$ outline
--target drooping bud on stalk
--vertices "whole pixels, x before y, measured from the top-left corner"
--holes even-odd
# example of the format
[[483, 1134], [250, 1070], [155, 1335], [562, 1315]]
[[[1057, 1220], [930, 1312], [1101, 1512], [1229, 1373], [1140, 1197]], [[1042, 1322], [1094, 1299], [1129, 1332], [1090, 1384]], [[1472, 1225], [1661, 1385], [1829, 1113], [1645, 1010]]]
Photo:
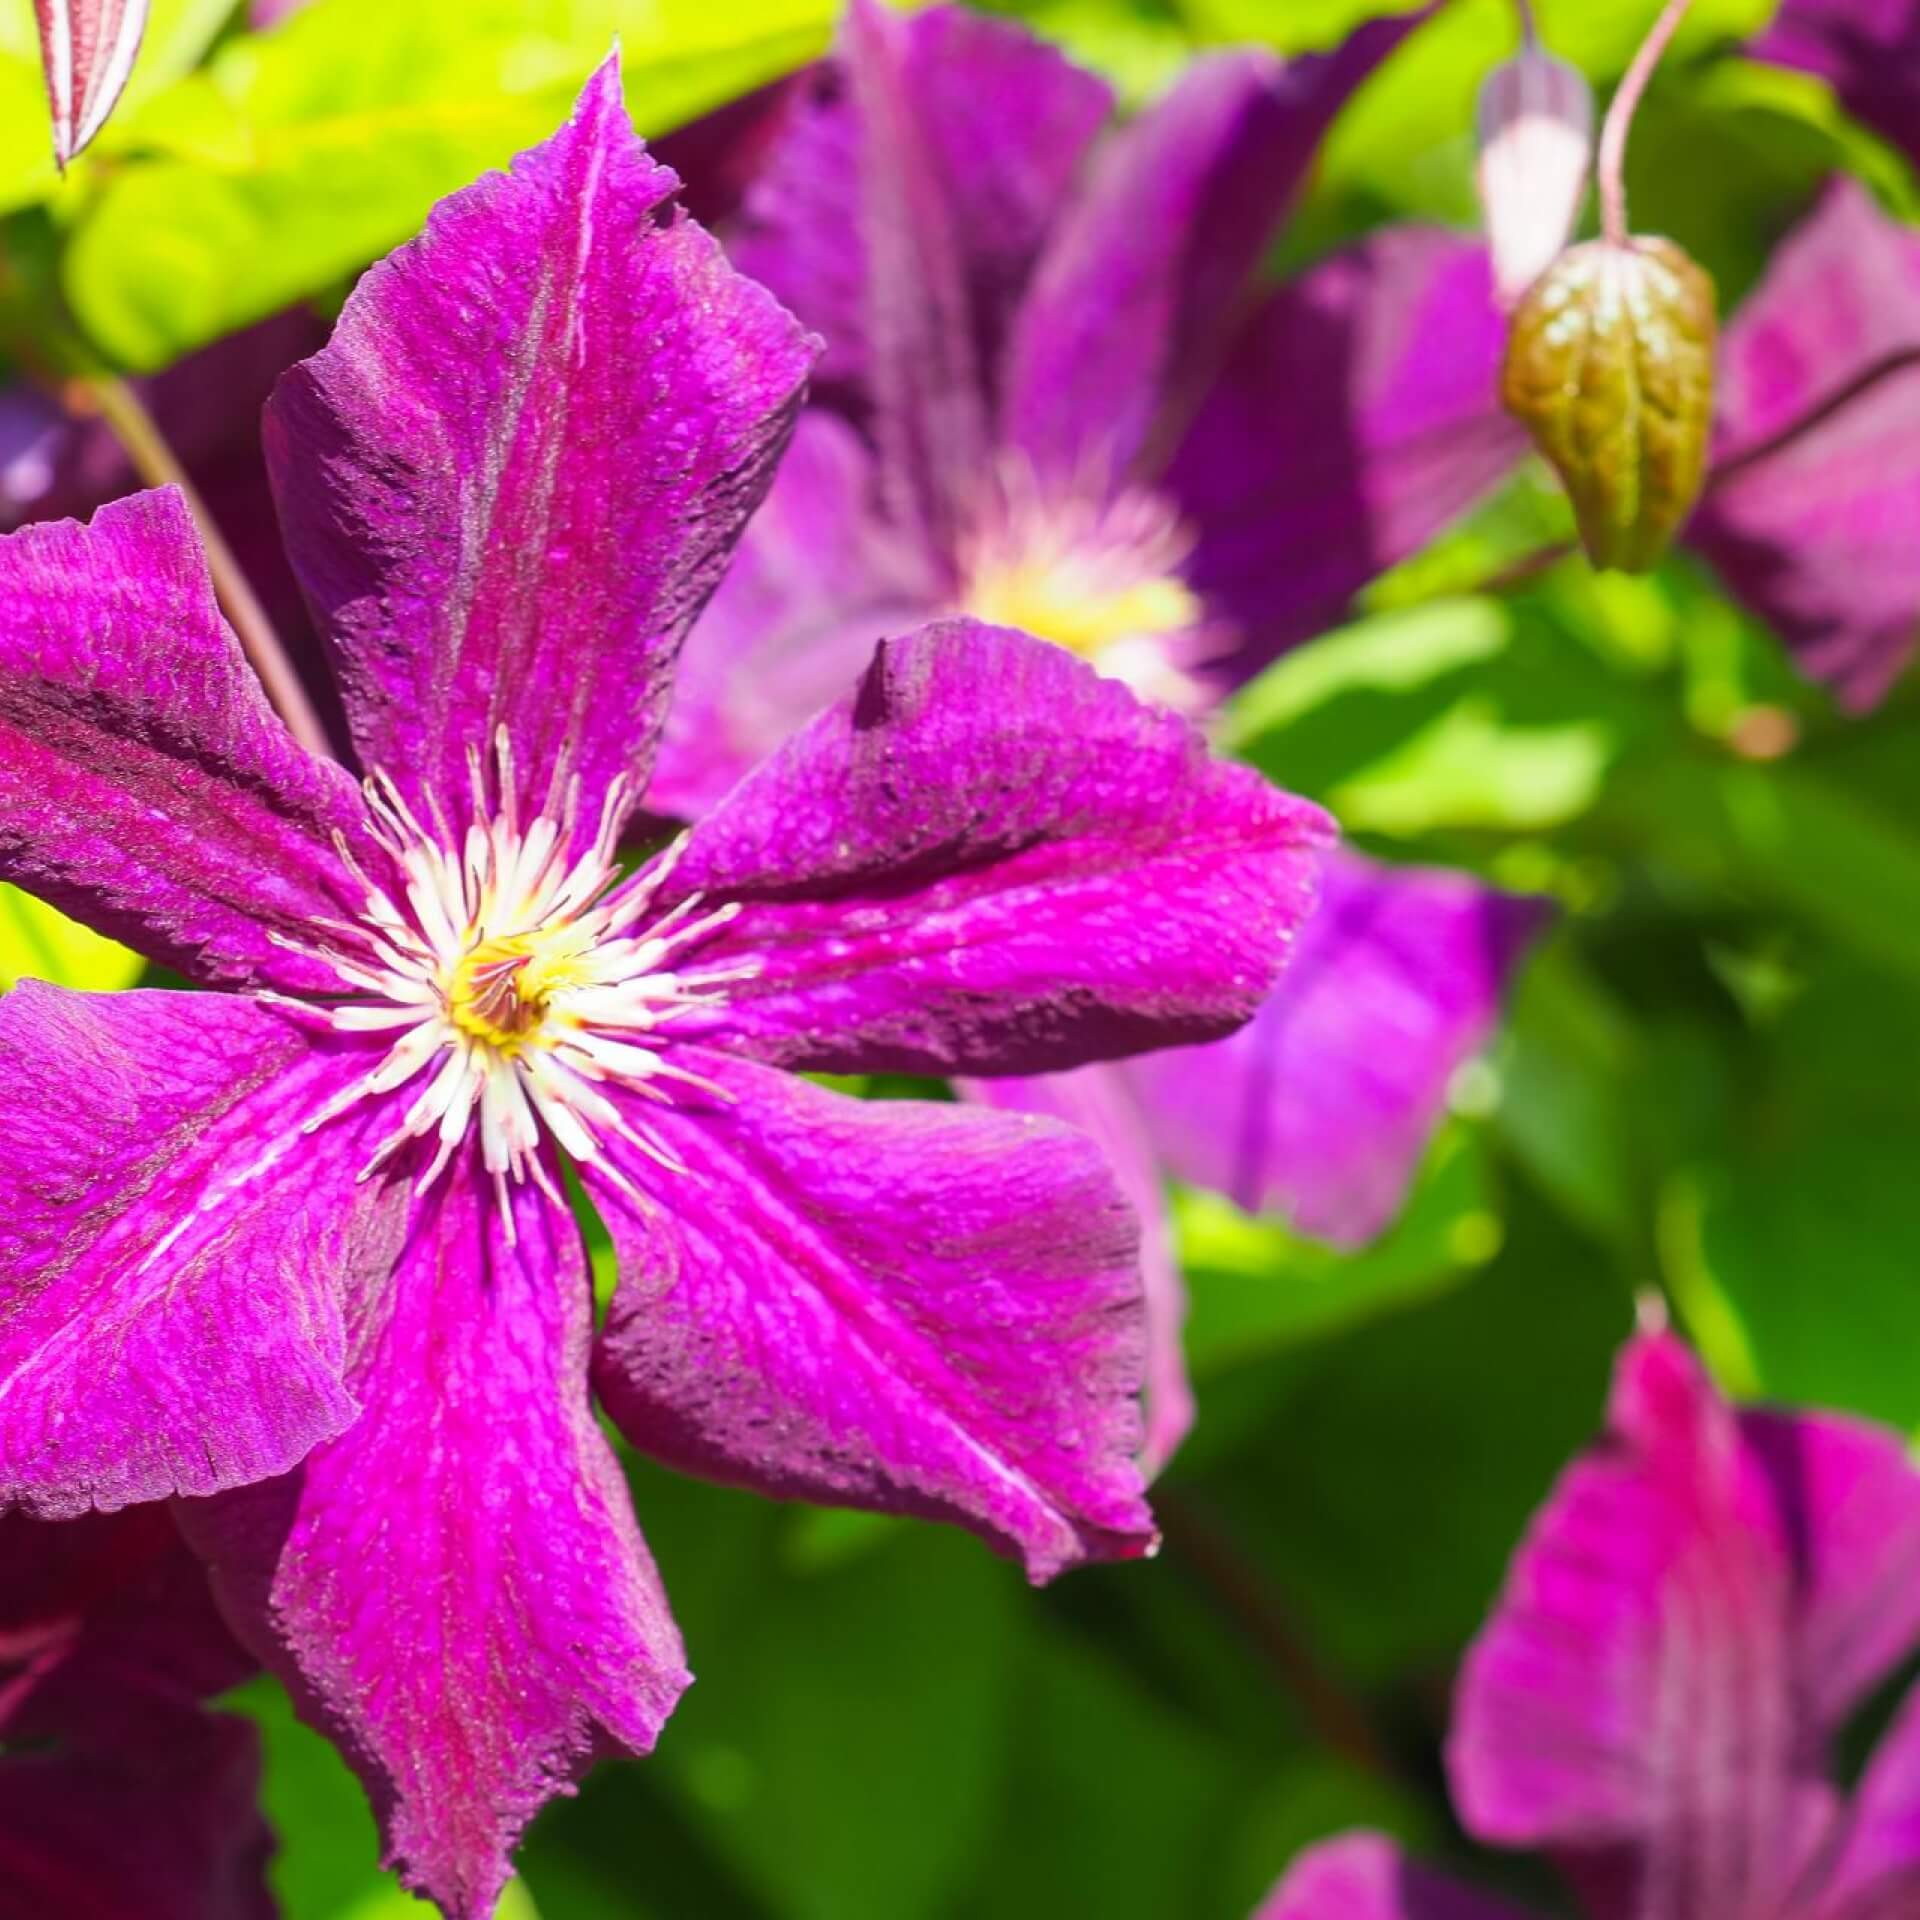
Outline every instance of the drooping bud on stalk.
[[1595, 566], [1642, 572], [1654, 565], [1691, 510], [1703, 478], [1711, 421], [1716, 314], [1713, 281], [1677, 245], [1661, 237], [1596, 240], [1567, 250], [1531, 287], [1513, 315], [1502, 377], [1502, 402], [1529, 430], [1567, 487], [1586, 552]]
[[150, 0], [34, 0], [51, 111], [55, 159], [62, 169], [96, 137], [127, 84], [147, 21]]
[[1567, 245], [1585, 200], [1593, 148], [1593, 100], [1587, 81], [1579, 70], [1530, 43], [1489, 73], [1481, 89], [1477, 111], [1477, 183], [1491, 246], [1496, 296], [1503, 308], [1511, 309], [1532, 282]]

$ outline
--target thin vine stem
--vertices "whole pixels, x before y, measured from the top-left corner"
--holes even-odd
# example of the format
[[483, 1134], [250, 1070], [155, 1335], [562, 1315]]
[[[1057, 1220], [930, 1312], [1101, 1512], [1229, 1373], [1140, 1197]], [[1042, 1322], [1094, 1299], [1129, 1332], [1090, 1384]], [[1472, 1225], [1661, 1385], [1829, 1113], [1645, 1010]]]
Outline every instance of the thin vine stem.
[[295, 738], [317, 756], [334, 757], [329, 736], [270, 620], [200, 494], [145, 404], [127, 382], [109, 374], [76, 376], [60, 384], [69, 411], [94, 415], [115, 435], [137, 475], [149, 486], [174, 486], [184, 495], [205, 549], [216, 595], [269, 699]]
[[1523, 47], [1530, 51], [1538, 47], [1539, 39], [1536, 18], [1531, 0], [1513, 0], [1519, 25]]
[[1602, 128], [1596, 168], [1604, 237], [1612, 245], [1625, 245], [1629, 235], [1624, 179], [1624, 158], [1628, 132], [1639, 103], [1654, 72], [1691, 4], [1691, 0], [1668, 0], [1634, 57], [1613, 97]]

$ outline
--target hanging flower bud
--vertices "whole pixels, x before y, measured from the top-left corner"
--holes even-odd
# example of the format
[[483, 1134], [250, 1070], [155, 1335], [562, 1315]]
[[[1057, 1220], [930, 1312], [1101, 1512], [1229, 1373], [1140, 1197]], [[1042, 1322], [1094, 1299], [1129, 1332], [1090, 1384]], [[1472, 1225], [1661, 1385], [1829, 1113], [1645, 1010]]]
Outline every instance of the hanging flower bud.
[[1599, 240], [1571, 248], [1533, 283], [1513, 315], [1502, 376], [1502, 402], [1527, 428], [1566, 486], [1592, 564], [1634, 572], [1650, 569], [1687, 517], [1701, 487], [1710, 429], [1716, 313], [1713, 282], [1677, 245], [1663, 238], [1632, 237], [1622, 242]]
[[1593, 143], [1593, 98], [1586, 79], [1576, 68], [1531, 44], [1490, 72], [1481, 88], [1477, 112], [1477, 182], [1491, 245], [1496, 297], [1509, 310], [1568, 243], [1584, 203]]
[[55, 159], [62, 169], [96, 137], [127, 84], [149, 14], [148, 0], [35, 0], [52, 119]]

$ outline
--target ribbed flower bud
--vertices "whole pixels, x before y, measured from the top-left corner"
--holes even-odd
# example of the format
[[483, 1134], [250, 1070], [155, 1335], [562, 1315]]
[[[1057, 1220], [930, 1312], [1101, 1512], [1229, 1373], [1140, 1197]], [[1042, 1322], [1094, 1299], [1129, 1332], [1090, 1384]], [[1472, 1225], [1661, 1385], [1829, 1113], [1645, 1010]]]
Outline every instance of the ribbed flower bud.
[[1600, 239], [1569, 249], [1532, 285], [1513, 315], [1502, 378], [1503, 404], [1526, 426], [1567, 487], [1587, 554], [1596, 566], [1643, 572], [1656, 562], [1696, 501], [1704, 471], [1711, 418], [1716, 311], [1713, 282], [1679, 247], [1667, 239], [1635, 237], [1619, 244]]
[[57, 164], [63, 168], [95, 138], [127, 84], [147, 21], [149, 0], [34, 0], [53, 124], [53, 141]]
[[1491, 70], [1482, 86], [1477, 109], [1477, 183], [1492, 253], [1496, 294], [1503, 308], [1511, 308], [1567, 245], [1584, 203], [1593, 148], [1593, 100], [1587, 81], [1577, 69], [1534, 45]]

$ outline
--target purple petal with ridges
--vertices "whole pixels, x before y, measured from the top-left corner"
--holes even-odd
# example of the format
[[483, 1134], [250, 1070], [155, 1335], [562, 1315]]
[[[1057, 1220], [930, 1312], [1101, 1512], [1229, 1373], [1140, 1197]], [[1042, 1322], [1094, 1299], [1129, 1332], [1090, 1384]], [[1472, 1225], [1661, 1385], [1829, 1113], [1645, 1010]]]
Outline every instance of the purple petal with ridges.
[[1072, 1130], [1038, 1119], [930, 1103], [855, 1101], [756, 1065], [688, 1049], [686, 1063], [725, 1091], [721, 1101], [674, 1092], [670, 1105], [632, 1103], [629, 1119], [690, 1171], [672, 1172], [625, 1144], [611, 1149], [614, 1165], [649, 1196], [644, 1210], [588, 1166], [584, 1176], [620, 1251], [622, 1275], [595, 1363], [602, 1403], [634, 1444], [674, 1465], [771, 1493], [955, 1520], [1023, 1559], [1036, 1582], [1082, 1560], [1144, 1554], [1155, 1538], [1134, 1462], [1144, 1338], [1135, 1223], [1095, 1147]]
[[1464, 1665], [1448, 1758], [1456, 1805], [1471, 1832], [1497, 1844], [1553, 1846], [1599, 1911], [1631, 1911], [1638, 1920], [1747, 1920], [1795, 1888], [1793, 1909], [1811, 1912], [1836, 1833], [1837, 1797], [1819, 1771], [1837, 1714], [1912, 1642], [1879, 1619], [1874, 1599], [1890, 1594], [1911, 1619], [1900, 1581], [1920, 1544], [1920, 1477], [1903, 1461], [1897, 1436], [1826, 1416], [1735, 1416], [1679, 1341], [1657, 1333], [1632, 1340], [1617, 1366], [1605, 1438], [1565, 1474], [1512, 1564], [1504, 1594]]
[[303, 1139], [299, 1125], [368, 1065], [365, 1051], [317, 1045], [291, 1016], [238, 996], [145, 991], [91, 996], [26, 982], [0, 1000], [0, 1076], [7, 1137], [33, 1146], [0, 1157], [0, 1501], [53, 1519], [181, 1494], [204, 1494], [285, 1472], [358, 1412], [345, 1383], [339, 1289], [391, 1259], [398, 1220], [384, 1183], [355, 1186], [380, 1116], [365, 1111]]
[[1499, 1018], [1509, 979], [1548, 910], [1544, 902], [1498, 893], [1462, 872], [1384, 866], [1338, 850], [1324, 864], [1321, 904], [1302, 930], [1281, 983], [1247, 1027], [1212, 1046], [1146, 1055], [1124, 1067], [1155, 1143], [1179, 1177], [1225, 1195], [1247, 1212], [1279, 1211], [1302, 1232], [1348, 1247], [1364, 1244], [1392, 1223], [1442, 1112], [1451, 1076], [1486, 1040]]
[[1057, 222], [1016, 322], [1008, 353], [1003, 433], [1044, 472], [1071, 479], [1093, 469], [1115, 475], [1164, 462], [1179, 421], [1197, 404], [1217, 370], [1245, 307], [1249, 284], [1333, 119], [1352, 92], [1418, 21], [1412, 15], [1363, 24], [1336, 52], [1287, 61], [1255, 51], [1222, 52], [1195, 61], [1166, 98], [1100, 152], [1087, 186]]
[[892, 532], [876, 511], [872, 456], [854, 430], [831, 414], [810, 407], [803, 414], [769, 495], [750, 523], [725, 577], [684, 647], [649, 798], [651, 809], [683, 818], [698, 818], [787, 737], [856, 682], [882, 636], [909, 628], [934, 612], [941, 588], [915, 547]]
[[1237, 680], [1249, 676], [1289, 646], [1339, 621], [1360, 586], [1414, 552], [1512, 469], [1526, 453], [1526, 438], [1499, 408], [1496, 382], [1505, 336], [1483, 244], [1438, 229], [1388, 229], [1340, 253], [1273, 293], [1247, 323], [1170, 464], [1167, 487], [1197, 537], [1186, 581], [1241, 637], [1240, 649], [1221, 669]]
[[582, 779], [582, 835], [591, 836], [604, 792], [618, 774], [645, 782], [677, 648], [773, 471], [812, 353], [790, 317], [727, 266], [709, 236], [685, 219], [655, 219], [676, 183], [633, 136], [611, 61], [589, 83], [571, 121], [549, 141], [436, 207], [423, 234], [370, 271], [350, 298], [329, 347], [285, 376], [266, 415], [269, 461], [295, 570], [336, 651], [357, 750], [413, 796], [466, 794], [469, 751], [510, 730], [523, 809], [540, 806], [557, 774]]
[[[1715, 564], [1736, 596], [1777, 629], [1802, 669], [1855, 711], [1876, 704], [1912, 653], [1920, 626], [1920, 546], [1911, 535], [1920, 513], [1920, 363], [1871, 377], [1909, 355], [1920, 362], [1920, 234], [1882, 214], [1859, 184], [1841, 178], [1775, 253], [1764, 281], [1736, 314], [1723, 343], [1715, 469], [1686, 537]], [[1775, 452], [1763, 451], [1777, 436], [1791, 436]]]
[[1830, 82], [1850, 112], [1920, 162], [1920, 0], [1784, 0], [1769, 27], [1746, 49], [1753, 57], [1816, 74]]
[[308, 755], [272, 712], [218, 610], [190, 515], [178, 493], [163, 489], [104, 506], [88, 527], [61, 521], [0, 537], [0, 872], [97, 929], [198, 978], [325, 990], [335, 984], [329, 970], [273, 944], [272, 934], [301, 935], [317, 917], [337, 916], [359, 902], [330, 841], [343, 831], [376, 871], [381, 857], [362, 838], [363, 802], [343, 768]]
[[[899, 308], [913, 286], [888, 280], [884, 262], [911, 236], [877, 230], [896, 211], [897, 140], [910, 139], [918, 166], [938, 194], [981, 360], [989, 368], [1034, 259], [1113, 103], [1106, 85], [1018, 26], [956, 6], [935, 6], [877, 35], [850, 33], [845, 51], [810, 74], [785, 136], [750, 195], [729, 251], [742, 271], [767, 285], [826, 340], [819, 381], [856, 404], [871, 378], [875, 357], [900, 350], [886, 335], [913, 319]], [[871, 118], [849, 69], [862, 58], [886, 61], [905, 117]]]
[[469, 1146], [417, 1209], [406, 1249], [387, 1286], [368, 1290], [354, 1313], [352, 1385], [367, 1407], [359, 1422], [280, 1482], [182, 1507], [182, 1526], [211, 1565], [222, 1606], [250, 1647], [286, 1681], [303, 1716], [334, 1738], [367, 1785], [403, 1879], [440, 1903], [450, 1920], [488, 1920], [524, 1825], [600, 1751], [647, 1752], [687, 1680], [679, 1637], [585, 1389], [593, 1310], [589, 1279], [575, 1223], [530, 1185], [511, 1190], [517, 1245], [508, 1246], [493, 1195]]
[[261, 1770], [258, 1734], [252, 1725], [232, 1717], [179, 1711], [151, 1749], [72, 1748], [0, 1757], [0, 1920], [263, 1920], [273, 1920], [277, 1911], [265, 1873], [275, 1842], [257, 1806]]
[[1266, 995], [1311, 904], [1318, 857], [1333, 829], [1319, 809], [1276, 790], [1253, 771], [1213, 761], [1190, 722], [1146, 703], [1057, 648], [1024, 635], [955, 620], [883, 645], [857, 689], [788, 741], [692, 832], [661, 900], [694, 894], [740, 907], [701, 958], [756, 966], [702, 1031], [713, 1044], [780, 1064], [832, 1071], [1041, 1073], [1150, 1047], [1220, 1036], [1248, 1017]]
[[1149, 1479], [1162, 1471], [1191, 1427], [1195, 1409], [1181, 1341], [1188, 1299], [1175, 1248], [1159, 1159], [1123, 1068], [1098, 1063], [1067, 1074], [997, 1080], [963, 1080], [958, 1087], [965, 1098], [1003, 1111], [1032, 1113], [1063, 1121], [1087, 1135], [1100, 1149], [1139, 1219], [1146, 1330], [1145, 1427], [1140, 1460]]
[[1522, 1910], [1465, 1888], [1406, 1859], [1396, 1844], [1382, 1837], [1356, 1833], [1325, 1842], [1302, 1854], [1254, 1915], [1254, 1920], [1529, 1920]]

